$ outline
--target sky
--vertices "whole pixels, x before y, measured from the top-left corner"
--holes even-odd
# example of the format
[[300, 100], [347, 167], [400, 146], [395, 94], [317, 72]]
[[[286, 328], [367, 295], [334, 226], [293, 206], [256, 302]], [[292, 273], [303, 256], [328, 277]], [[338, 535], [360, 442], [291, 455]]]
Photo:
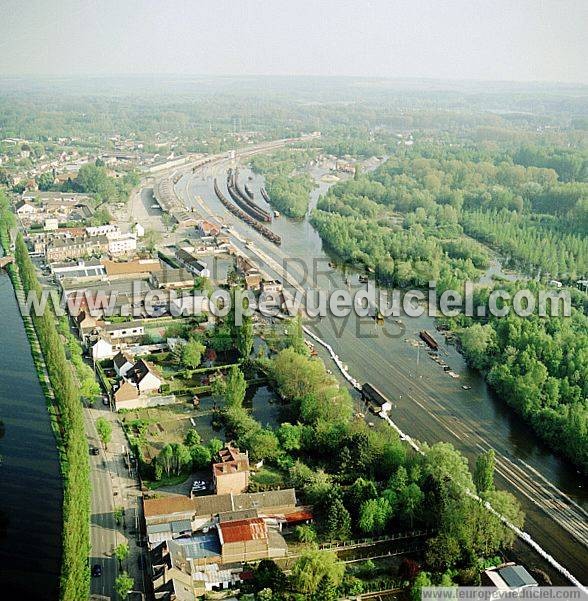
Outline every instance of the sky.
[[154, 0], [0, 0], [0, 75], [117, 75], [140, 74], [215, 75], [334, 75], [397, 78], [417, 78], [588, 83], [588, 0]]

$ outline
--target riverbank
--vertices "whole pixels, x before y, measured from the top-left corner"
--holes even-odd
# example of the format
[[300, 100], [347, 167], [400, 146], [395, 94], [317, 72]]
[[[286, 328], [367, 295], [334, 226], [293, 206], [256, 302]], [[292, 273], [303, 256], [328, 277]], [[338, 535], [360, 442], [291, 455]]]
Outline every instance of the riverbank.
[[[58, 442], [57, 416], [54, 408], [52, 392], [36, 333], [30, 319], [22, 319], [18, 299], [23, 294], [16, 265], [9, 265], [5, 273], [0, 273], [0, 347], [4, 352], [0, 354], [0, 416], [5, 427], [0, 443], [2, 483], [0, 490], [0, 576], [3, 594], [8, 598], [21, 598], [53, 601], [59, 597], [59, 581], [62, 552], [63, 496], [62, 450]], [[8, 233], [3, 226], [0, 230], [1, 246], [5, 252], [10, 246]]]
[[[44, 313], [38, 315], [33, 313], [30, 317], [31, 336], [35, 334], [38, 347], [33, 336], [31, 349], [44, 359], [44, 365], [38, 361], [37, 369], [41, 375], [46, 375], [48, 389], [52, 390], [55, 408], [54, 424], [60, 445], [60, 463], [63, 476], [63, 513], [62, 550], [59, 598], [65, 601], [77, 601], [88, 597], [90, 577], [88, 562], [90, 547], [90, 493], [88, 447], [85, 433], [79, 383], [72, 367], [75, 357], [67, 357], [58, 329], [58, 320], [49, 306]], [[41, 295], [41, 288], [23, 237], [19, 232], [14, 245], [15, 265], [10, 266], [17, 296], [22, 299], [26, 295]], [[10, 227], [15, 223], [6, 198], [1, 198], [2, 244], [10, 246]]]

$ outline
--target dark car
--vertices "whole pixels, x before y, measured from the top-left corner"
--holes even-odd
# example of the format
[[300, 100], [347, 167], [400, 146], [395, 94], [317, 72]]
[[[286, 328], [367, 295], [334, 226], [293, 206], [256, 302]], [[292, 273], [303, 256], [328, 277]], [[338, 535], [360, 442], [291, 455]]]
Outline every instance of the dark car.
[[92, 446], [91, 448], [90, 446], [90, 454], [95, 456], [99, 455], [100, 450], [96, 447]]
[[100, 577], [102, 574], [102, 566], [99, 564], [95, 564], [92, 568], [92, 576], [95, 577]]

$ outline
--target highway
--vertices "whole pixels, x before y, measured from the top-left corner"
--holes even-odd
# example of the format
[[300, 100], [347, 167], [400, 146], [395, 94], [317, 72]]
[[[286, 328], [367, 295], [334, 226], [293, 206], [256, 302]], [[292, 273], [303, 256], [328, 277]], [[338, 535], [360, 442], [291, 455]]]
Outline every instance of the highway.
[[[561, 476], [563, 464], [541, 449], [536, 450], [533, 441], [525, 441], [533, 452], [524, 452], [522, 441], [512, 439], [514, 426], [524, 434], [524, 427], [514, 421], [511, 415], [501, 415], [490, 402], [486, 386], [477, 378], [474, 389], [468, 393], [430, 365], [415, 368], [414, 350], [403, 343], [401, 338], [416, 334], [424, 320], [405, 320], [403, 334], [392, 337], [373, 331], [373, 322], [364, 325], [354, 316], [348, 322], [326, 319], [314, 324], [314, 330], [337, 350], [338, 354], [350, 367], [351, 374], [362, 381], [369, 380], [397, 400], [397, 409], [393, 419], [410, 435], [422, 441], [435, 442], [442, 440], [451, 442], [472, 461], [478, 452], [492, 448], [496, 451], [497, 485], [515, 493], [527, 515], [526, 529], [544, 548], [582, 581], [588, 572], [588, 515], [582, 498], [572, 499], [581, 489], [573, 484], [573, 476]], [[312, 254], [326, 256], [312, 239], [297, 240], [296, 227], [283, 218], [269, 226], [282, 236], [284, 243], [280, 249], [266, 241], [253, 230], [232, 216], [214, 197], [211, 180], [215, 175], [221, 183], [226, 168], [233, 163], [227, 160], [205, 166], [194, 174], [185, 174], [176, 186], [176, 191], [188, 205], [195, 206], [204, 218], [231, 226], [234, 244], [243, 254], [252, 257], [268, 271], [295, 287], [332, 289], [336, 283], [344, 287], [343, 277], [336, 272], [317, 277], [317, 286], [309, 284], [303, 267], [289, 262], [285, 275], [281, 266], [287, 258], [295, 257], [310, 261]], [[466, 372], [463, 360], [454, 349], [447, 349], [451, 362], [460, 366], [459, 371]], [[558, 478], [571, 492], [564, 492], [558, 485]], [[423, 324], [431, 329], [435, 326], [431, 318]]]

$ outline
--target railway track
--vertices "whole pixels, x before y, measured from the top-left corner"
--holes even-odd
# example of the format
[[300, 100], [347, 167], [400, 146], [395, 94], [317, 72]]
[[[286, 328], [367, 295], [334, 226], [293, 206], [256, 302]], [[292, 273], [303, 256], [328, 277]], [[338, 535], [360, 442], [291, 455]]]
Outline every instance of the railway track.
[[232, 199], [241, 209], [255, 219], [262, 222], [271, 222], [272, 218], [270, 214], [262, 208], [257, 206], [253, 201], [248, 198], [246, 194], [242, 191], [238, 183], [238, 171], [236, 170], [229, 169], [227, 176], [227, 188]]
[[277, 245], [281, 245], [281, 237], [273, 232], [240, 208], [232, 203], [227, 199], [219, 188], [217, 179], [215, 177], [214, 182], [214, 189], [217, 196], [221, 203], [234, 215], [249, 225], [264, 237]]
[[[514, 492], [525, 498], [544, 513], [555, 523], [586, 548], [588, 547], [588, 513], [532, 467], [521, 460], [510, 458], [501, 451], [496, 450], [496, 470], [498, 478], [502, 479]], [[448, 408], [435, 398], [437, 392], [433, 384], [412, 378], [400, 367], [391, 362], [382, 363], [382, 358], [377, 356], [371, 348], [365, 347], [366, 357], [373, 358], [374, 369], [391, 370], [398, 387], [404, 388], [403, 399], [416, 405], [444, 430], [448, 432], [472, 451], [479, 450], [484, 451], [494, 447], [479, 430], [479, 425], [466, 415], [454, 416], [447, 416]], [[251, 249], [259, 258], [281, 274], [285, 271], [273, 257], [269, 257], [262, 249], [263, 245]], [[296, 264], [289, 264], [286, 280], [296, 284], [295, 289], [301, 289], [295, 275], [299, 270]], [[278, 259], [286, 258], [283, 250], [271, 252]]]

